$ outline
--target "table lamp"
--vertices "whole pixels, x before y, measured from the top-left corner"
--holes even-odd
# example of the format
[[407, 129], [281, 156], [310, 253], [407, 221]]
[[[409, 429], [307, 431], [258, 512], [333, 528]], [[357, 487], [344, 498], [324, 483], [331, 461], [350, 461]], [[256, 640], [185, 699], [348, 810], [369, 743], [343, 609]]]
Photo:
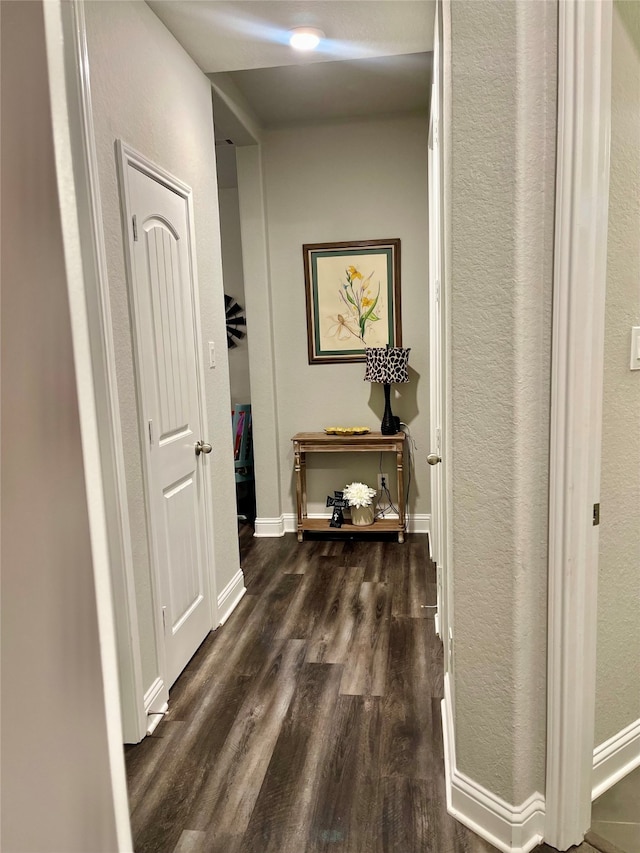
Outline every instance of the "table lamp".
[[405, 383], [409, 381], [408, 370], [408, 363], [410, 348], [395, 347], [388, 346], [366, 348], [366, 368], [364, 380], [366, 381], [384, 384], [385, 402], [385, 408], [381, 426], [381, 434], [386, 435], [395, 435], [400, 429], [400, 420], [392, 414], [390, 400], [390, 384], [395, 383]]

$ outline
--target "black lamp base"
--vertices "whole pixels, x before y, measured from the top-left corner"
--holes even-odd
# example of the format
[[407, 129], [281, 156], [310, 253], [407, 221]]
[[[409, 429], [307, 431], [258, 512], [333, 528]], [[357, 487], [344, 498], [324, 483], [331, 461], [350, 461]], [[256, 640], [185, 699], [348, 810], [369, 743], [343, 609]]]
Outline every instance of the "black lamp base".
[[384, 435], [394, 435], [398, 433], [400, 429], [400, 419], [392, 414], [390, 399], [390, 384], [384, 383], [385, 407], [381, 427], [381, 433]]

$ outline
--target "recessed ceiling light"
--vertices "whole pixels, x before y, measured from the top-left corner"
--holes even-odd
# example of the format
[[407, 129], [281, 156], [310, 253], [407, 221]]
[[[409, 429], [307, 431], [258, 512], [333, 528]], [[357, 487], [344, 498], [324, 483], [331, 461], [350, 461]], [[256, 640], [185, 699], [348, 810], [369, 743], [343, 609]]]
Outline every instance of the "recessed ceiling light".
[[290, 35], [289, 42], [292, 47], [298, 50], [305, 51], [313, 50], [318, 47], [320, 41], [325, 35], [323, 31], [319, 29], [311, 27], [297, 27], [290, 30]]

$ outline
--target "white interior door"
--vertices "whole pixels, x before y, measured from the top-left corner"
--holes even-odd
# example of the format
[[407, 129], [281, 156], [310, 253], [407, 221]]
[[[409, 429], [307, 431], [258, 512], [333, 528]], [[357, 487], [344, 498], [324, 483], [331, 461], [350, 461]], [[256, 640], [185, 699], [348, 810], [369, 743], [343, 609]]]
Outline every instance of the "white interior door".
[[452, 664], [452, 634], [447, 553], [446, 432], [446, 370], [446, 326], [443, 266], [443, 231], [444, 213], [442, 183], [441, 116], [440, 22], [437, 9], [434, 33], [433, 72], [428, 157], [429, 237], [430, 351], [430, 449], [432, 518], [431, 523], [431, 544], [432, 558], [437, 567], [437, 630], [443, 641], [445, 653], [445, 670], [450, 671]]
[[129, 241], [141, 425], [145, 450], [148, 520], [151, 537], [160, 637], [164, 645], [166, 687], [171, 686], [213, 625], [210, 586], [209, 557], [206, 529], [206, 492], [204, 484], [208, 445], [201, 451], [204, 421], [196, 341], [196, 288], [187, 198], [127, 161], [125, 172], [127, 223], [131, 230]]

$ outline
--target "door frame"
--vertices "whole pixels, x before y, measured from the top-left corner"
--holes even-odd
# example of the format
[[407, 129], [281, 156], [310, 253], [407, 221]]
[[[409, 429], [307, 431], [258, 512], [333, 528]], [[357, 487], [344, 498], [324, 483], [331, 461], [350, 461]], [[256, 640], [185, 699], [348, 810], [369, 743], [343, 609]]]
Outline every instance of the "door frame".
[[594, 743], [598, 541], [598, 528], [593, 523], [593, 505], [599, 502], [608, 209], [612, 42], [612, 0], [588, 3], [565, 0], [559, 4], [558, 61], [558, 128], [551, 393], [547, 716], [547, 761], [545, 842], [561, 850], [581, 842], [590, 825]]
[[[259, 394], [259, 405], [252, 407], [253, 442], [256, 501], [255, 538], [282, 537], [285, 531], [280, 478], [280, 446], [278, 438], [277, 394], [273, 356], [275, 344], [272, 318], [271, 281], [268, 247], [263, 139], [263, 132], [250, 112], [239, 102], [237, 90], [229, 80], [216, 80], [211, 82], [215, 113], [218, 109], [230, 117], [236, 156], [239, 212], [246, 313], [249, 333], [247, 338], [252, 395]], [[254, 323], [252, 318], [262, 317], [263, 322]]]
[[[109, 554], [110, 581], [113, 599], [114, 626], [104, 640], [116, 643], [118, 656], [118, 678], [123, 739], [125, 743], [138, 743], [151, 729], [147, 710], [155, 695], [155, 691], [144, 691], [127, 491], [110, 297], [95, 130], [93, 119], [90, 73], [84, 6], [84, 0], [71, 0], [60, 5], [64, 42], [65, 71], [68, 78], [69, 108], [78, 200], [83, 214], [79, 222], [82, 245], [90, 275], [85, 274], [85, 287], [96, 406], [99, 414], [98, 423]], [[196, 328], [198, 366], [202, 377], [201, 328]], [[216, 588], [212, 560], [209, 556], [209, 576], [212, 596]], [[204, 478], [209, 507], [212, 507], [210, 478]], [[209, 554], [214, 555], [211, 545], [212, 531], [207, 530]], [[213, 613], [217, 614], [217, 598], [211, 602]], [[193, 246], [193, 222], [190, 218], [190, 237]], [[199, 307], [196, 303], [196, 325], [200, 322]]]
[[76, 98], [69, 98], [69, 109], [75, 120], [72, 128], [78, 197], [84, 214], [79, 221], [83, 251], [88, 256], [87, 267], [91, 274], [84, 277], [96, 404], [106, 512], [111, 584], [114, 607], [114, 634], [117, 647], [121, 713], [124, 742], [138, 743], [147, 733], [147, 715], [145, 706], [127, 491], [112, 323], [96, 142], [93, 115], [85, 16], [83, 0], [60, 3], [63, 30], [66, 71], [69, 81], [69, 92], [76, 93]]
[[[123, 232], [125, 263], [133, 342], [133, 358], [136, 383], [136, 399], [145, 495], [145, 513], [150, 560], [154, 626], [158, 660], [159, 677], [144, 696], [147, 714], [153, 715], [166, 709], [169, 688], [166, 675], [165, 635], [163, 614], [162, 583], [159, 575], [156, 537], [152, 525], [152, 471], [145, 413], [145, 385], [141, 358], [142, 334], [133, 260], [132, 215], [127, 168], [132, 167], [176, 194], [186, 203], [188, 254], [190, 264], [191, 300], [193, 314], [197, 396], [200, 411], [198, 427], [201, 439], [205, 440], [208, 433], [206, 422], [206, 399], [204, 387], [203, 343], [202, 339], [195, 241], [195, 224], [192, 189], [173, 175], [119, 138], [116, 142], [116, 152]], [[207, 456], [203, 454], [200, 463], [204, 520], [203, 542], [205, 598], [210, 630], [218, 624], [218, 609], [213, 561], [214, 552], [212, 526], [206, 522], [212, 517], [211, 510], [213, 503]], [[155, 718], [156, 725], [162, 717]]]
[[[436, 70], [438, 49], [438, 21], [437, 10], [434, 31], [433, 70], [428, 138], [428, 186], [429, 222], [429, 329], [430, 351], [430, 453], [442, 454], [442, 439], [441, 434], [434, 444], [433, 432], [442, 428], [438, 416], [440, 408], [440, 383], [432, 381], [434, 376], [439, 374], [440, 366], [440, 354], [438, 350], [440, 346], [440, 312], [439, 308], [441, 283], [441, 236], [440, 221], [442, 213], [439, 196], [440, 180], [438, 135], [440, 122], [439, 97], [437, 90], [438, 76]], [[441, 531], [440, 501], [436, 499], [433, 487], [434, 477], [430, 476], [431, 494], [431, 530], [429, 535], [431, 558], [436, 565], [442, 540]], [[441, 635], [439, 623], [440, 611], [439, 606], [436, 615], [436, 634]], [[438, 469], [434, 466], [433, 470], [429, 469], [431, 475]], [[437, 338], [439, 347], [433, 346]]]
[[[439, 212], [439, 216], [429, 216], [429, 263], [430, 339], [432, 343], [436, 330], [439, 338], [438, 368], [439, 388], [430, 383], [430, 433], [433, 429], [434, 415], [439, 414], [439, 444], [429, 449], [440, 455], [442, 460], [439, 464], [440, 496], [437, 508], [432, 494], [432, 531], [437, 533], [439, 563], [437, 567], [438, 575], [438, 590], [437, 631], [443, 642], [445, 657], [445, 673], [450, 676], [453, 666], [453, 631], [450, 545], [448, 475], [451, 443], [449, 434], [448, 401], [450, 397], [448, 382], [450, 375], [448, 353], [449, 345], [446, 270], [446, 225], [443, 139], [445, 127], [444, 113], [443, 56], [443, 25], [441, 4], [436, 4], [434, 27], [434, 56], [429, 135], [429, 178], [428, 187], [430, 214], [432, 208]], [[430, 368], [433, 373], [433, 349], [430, 355]], [[452, 678], [447, 677], [450, 692], [453, 687]], [[437, 301], [437, 317], [434, 308]], [[432, 180], [434, 174], [438, 180]]]
[[84, 8], [81, 0], [42, 2], [43, 10], [58, 189], [64, 203], [61, 210], [79, 410], [80, 416], [96, 599], [96, 614], [100, 648], [100, 665], [104, 687], [102, 700], [110, 765], [110, 790], [114, 812], [118, 852], [133, 850], [122, 739], [125, 732], [136, 732], [145, 721], [140, 707], [128, 699], [135, 697], [134, 688], [141, 671], [139, 649], [129, 641], [125, 649], [119, 641], [126, 626], [135, 635], [138, 629], [136, 611], [128, 608], [131, 591], [124, 568], [131, 556], [128, 537], [128, 519], [121, 448], [118, 442], [119, 412], [115, 381], [109, 307], [101, 211], [86, 55]]

